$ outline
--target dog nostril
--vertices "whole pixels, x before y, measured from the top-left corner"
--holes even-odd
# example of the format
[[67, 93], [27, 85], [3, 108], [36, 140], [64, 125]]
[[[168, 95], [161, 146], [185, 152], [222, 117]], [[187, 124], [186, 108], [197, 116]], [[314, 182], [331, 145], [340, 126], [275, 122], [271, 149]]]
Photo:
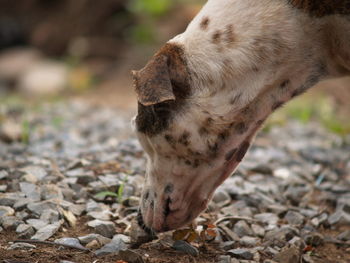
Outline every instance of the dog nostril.
[[174, 185], [173, 184], [169, 184], [165, 187], [164, 192], [166, 194], [171, 194], [172, 193], [174, 189]]
[[171, 199], [169, 198], [168, 197], [165, 203], [164, 214], [165, 218], [166, 217], [169, 215], [171, 210], [170, 211], [170, 207]]

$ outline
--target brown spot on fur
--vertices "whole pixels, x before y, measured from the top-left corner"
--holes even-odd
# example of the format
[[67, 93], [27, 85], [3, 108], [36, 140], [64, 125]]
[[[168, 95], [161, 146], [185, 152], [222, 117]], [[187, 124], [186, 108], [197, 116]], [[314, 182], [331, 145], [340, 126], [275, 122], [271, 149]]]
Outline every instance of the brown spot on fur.
[[203, 30], [206, 30], [207, 29], [210, 22], [210, 19], [207, 17], [203, 17], [200, 24], [200, 28]]
[[248, 141], [244, 141], [246, 142], [243, 142], [238, 150], [236, 157], [236, 161], [241, 162], [243, 159], [245, 155], [249, 148], [250, 144]]
[[229, 134], [229, 131], [228, 130], [224, 130], [226, 131], [222, 131], [218, 136], [218, 138], [220, 141], [224, 141], [228, 138]]
[[208, 142], [208, 149], [210, 157], [214, 158], [217, 154], [218, 150], [219, 146], [218, 148], [218, 143], [216, 142], [213, 144], [209, 144]]
[[230, 161], [234, 155], [237, 151], [237, 148], [235, 148], [226, 153], [225, 158], [226, 161]]
[[227, 25], [225, 28], [224, 35], [225, 33], [225, 41], [228, 45], [232, 45], [235, 41], [235, 37], [233, 27], [233, 25], [229, 24], [231, 25]]
[[185, 164], [189, 166], [191, 166], [192, 165], [191, 161], [187, 160], [185, 160]]
[[167, 184], [164, 190], [165, 195], [166, 194], [169, 194], [173, 192], [174, 188], [174, 185], [170, 183], [168, 184]]
[[218, 44], [221, 40], [221, 35], [222, 35], [221, 31], [217, 30], [217, 32], [216, 30], [212, 36], [212, 41], [214, 44]]
[[290, 81], [289, 80], [285, 80], [285, 81], [281, 83], [280, 87], [281, 89], [285, 89], [290, 83]]
[[240, 99], [242, 95], [241, 93], [239, 94], [238, 94], [235, 96], [230, 100], [230, 104], [233, 105], [237, 103], [238, 103], [238, 102]]
[[200, 163], [200, 160], [199, 159], [195, 159], [193, 165], [194, 169], [195, 168], [199, 167]]
[[173, 145], [175, 142], [175, 141], [172, 135], [166, 134], [165, 136], [164, 134], [164, 138], [169, 144]]
[[207, 125], [211, 125], [213, 123], [213, 119], [210, 117], [208, 117], [205, 121], [205, 123], [203, 124]]
[[234, 127], [235, 131], [239, 134], [244, 134], [248, 129], [247, 125], [245, 124], [247, 123], [241, 122], [240, 122], [234, 125]]
[[206, 135], [210, 132], [204, 127], [201, 127], [198, 131], [198, 132], [201, 136]]
[[187, 146], [191, 143], [189, 141], [190, 135], [191, 134], [187, 131], [184, 131], [182, 135], [180, 137], [178, 141], [180, 143], [186, 146]]
[[265, 120], [259, 120], [259, 122], [258, 120], [256, 124], [258, 128], [259, 126], [260, 128], [261, 124], [262, 126]]
[[350, 2], [347, 0], [321, 0], [323, 1], [317, 0], [288, 0], [289, 3], [298, 8], [314, 16], [318, 16], [318, 17], [335, 14], [344, 14], [342, 15], [350, 14]]

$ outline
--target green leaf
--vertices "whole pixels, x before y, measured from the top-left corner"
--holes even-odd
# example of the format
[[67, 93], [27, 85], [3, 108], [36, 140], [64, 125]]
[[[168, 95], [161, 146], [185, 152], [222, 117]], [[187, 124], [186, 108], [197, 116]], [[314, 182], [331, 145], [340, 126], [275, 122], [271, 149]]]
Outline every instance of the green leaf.
[[118, 194], [113, 192], [108, 191], [105, 191], [98, 193], [93, 197], [98, 198], [103, 198], [110, 197], [114, 197], [118, 198], [119, 196]]

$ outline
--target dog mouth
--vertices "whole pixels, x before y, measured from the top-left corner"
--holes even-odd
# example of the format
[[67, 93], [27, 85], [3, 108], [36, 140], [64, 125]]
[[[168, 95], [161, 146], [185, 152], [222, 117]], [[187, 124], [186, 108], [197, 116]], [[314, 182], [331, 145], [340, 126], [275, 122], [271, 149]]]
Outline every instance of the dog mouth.
[[150, 237], [152, 237], [156, 238], [156, 232], [150, 227], [146, 226], [146, 223], [145, 225], [144, 220], [140, 209], [138, 210], [137, 219], [137, 223], [141, 229], [145, 231]]

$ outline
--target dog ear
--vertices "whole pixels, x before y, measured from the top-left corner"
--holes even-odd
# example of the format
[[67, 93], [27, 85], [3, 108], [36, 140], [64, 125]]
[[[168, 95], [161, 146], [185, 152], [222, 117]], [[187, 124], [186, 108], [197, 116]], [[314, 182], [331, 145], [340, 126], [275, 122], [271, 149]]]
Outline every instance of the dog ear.
[[168, 57], [163, 54], [156, 54], [147, 64], [144, 68], [139, 71], [132, 71], [133, 81], [138, 100], [138, 102], [145, 106], [149, 106], [161, 103], [162, 102], [175, 100], [175, 98], [169, 72], [168, 61]]

